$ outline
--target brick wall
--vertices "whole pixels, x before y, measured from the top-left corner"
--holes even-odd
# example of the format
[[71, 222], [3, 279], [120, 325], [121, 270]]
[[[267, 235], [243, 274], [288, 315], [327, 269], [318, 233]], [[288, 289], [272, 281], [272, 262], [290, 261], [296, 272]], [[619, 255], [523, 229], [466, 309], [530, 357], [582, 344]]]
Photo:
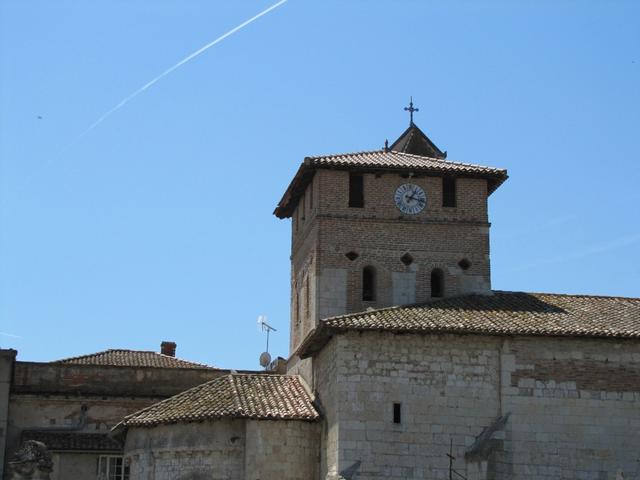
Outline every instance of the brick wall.
[[[340, 314], [393, 305], [427, 301], [431, 298], [431, 271], [437, 267], [444, 272], [445, 296], [490, 291], [489, 226], [487, 218], [487, 182], [481, 179], [461, 178], [457, 179], [457, 208], [442, 207], [442, 179], [438, 177], [402, 177], [399, 173], [364, 174], [364, 208], [348, 208], [349, 171], [318, 170], [292, 217], [292, 309], [290, 347], [293, 352], [319, 319]], [[393, 202], [396, 187], [408, 182], [419, 185], [427, 192], [427, 207], [418, 215], [402, 215]], [[362, 300], [362, 268], [373, 265], [376, 272], [376, 300], [370, 302]], [[470, 269], [464, 270], [457, 265], [462, 258], [471, 261]], [[411, 265], [402, 264], [401, 257], [408, 252], [414, 260]], [[349, 252], [357, 252], [358, 258], [350, 261], [345, 255]]]

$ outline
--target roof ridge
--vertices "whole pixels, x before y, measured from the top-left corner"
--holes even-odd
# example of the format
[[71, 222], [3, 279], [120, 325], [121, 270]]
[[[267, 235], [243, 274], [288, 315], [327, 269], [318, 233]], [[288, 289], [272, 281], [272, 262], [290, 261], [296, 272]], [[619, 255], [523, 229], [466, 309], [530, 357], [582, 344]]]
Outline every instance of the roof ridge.
[[[305, 156], [303, 160], [312, 160], [324, 158], [331, 158], [352, 155], [359, 155], [381, 153], [392, 153], [390, 152], [385, 152], [384, 149], [378, 149], [374, 150], [366, 150], [351, 152], [331, 154], [321, 155], [317, 155]], [[397, 151], [393, 153], [398, 153]]]
[[427, 160], [444, 164], [452, 164], [462, 166], [501, 171], [507, 170], [505, 168], [499, 167], [494, 167], [478, 164], [452, 160], [403, 152], [392, 150], [386, 151], [383, 149], [378, 149], [376, 150], [367, 150], [351, 152], [346, 152], [331, 154], [306, 156], [304, 160], [330, 159], [332, 158], [362, 155], [379, 154], [385, 154], [405, 156], [415, 159], [422, 160], [427, 159]]
[[[118, 348], [111, 348], [96, 352], [53, 360], [47, 363], [71, 363], [78, 360], [87, 360], [93, 359], [100, 360], [102, 356], [108, 362], [109, 354], [120, 354], [124, 353], [149, 355], [166, 359], [170, 362], [176, 362], [176, 364], [184, 364], [183, 368], [189, 368], [186, 366], [191, 366], [191, 368], [204, 368], [211, 369], [216, 367], [202, 363], [173, 356], [167, 355], [151, 350], [141, 350]], [[180, 368], [175, 365], [171, 366], [155, 365], [148, 365], [153, 368]], [[124, 365], [105, 363], [97, 363], [98, 365], [125, 366], [132, 366], [130, 365]], [[90, 366], [91, 363], [84, 363]]]
[[422, 307], [433, 304], [452, 299], [475, 296], [481, 294], [473, 293], [439, 298], [424, 302], [417, 302], [409, 304], [397, 305], [366, 310], [348, 313], [325, 318], [320, 320], [322, 322], [326, 322], [355, 316], [359, 316], [394, 310], [409, 308]]
[[611, 295], [603, 295], [581, 294], [562, 293], [544, 292], [511, 291], [509, 290], [493, 290], [493, 293], [518, 293], [534, 295], [545, 295], [563, 297], [591, 298], [604, 298], [622, 300], [639, 300], [640, 302], [640, 297], [631, 297]]
[[367, 310], [348, 313], [320, 319], [321, 322], [327, 322], [347, 318], [389, 311], [413, 308], [417, 308], [429, 306], [455, 299], [468, 298], [475, 296], [491, 296], [494, 294], [515, 294], [538, 295], [544, 295], [561, 297], [584, 298], [597, 298], [606, 299], [625, 300], [640, 301], [640, 297], [609, 296], [605, 295], [572, 294], [560, 293], [537, 292], [498, 290], [492, 290], [491, 294], [487, 295], [479, 293], [472, 293], [439, 298], [423, 302], [417, 302], [409, 304], [391, 306]]

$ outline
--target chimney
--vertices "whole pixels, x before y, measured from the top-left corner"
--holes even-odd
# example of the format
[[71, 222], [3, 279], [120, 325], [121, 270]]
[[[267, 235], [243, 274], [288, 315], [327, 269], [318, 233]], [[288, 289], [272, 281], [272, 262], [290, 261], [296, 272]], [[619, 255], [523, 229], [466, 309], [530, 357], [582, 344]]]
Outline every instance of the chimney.
[[161, 348], [160, 353], [167, 356], [175, 357], [176, 347], [177, 346], [175, 342], [165, 341], [164, 340], [161, 344]]

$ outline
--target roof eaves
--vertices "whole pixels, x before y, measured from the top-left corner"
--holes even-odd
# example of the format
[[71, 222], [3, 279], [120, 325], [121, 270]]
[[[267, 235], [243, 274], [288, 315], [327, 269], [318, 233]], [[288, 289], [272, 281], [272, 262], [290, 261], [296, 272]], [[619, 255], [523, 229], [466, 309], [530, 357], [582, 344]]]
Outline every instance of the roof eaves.
[[[374, 150], [341, 154], [305, 157], [273, 213], [277, 217], [282, 219], [291, 217], [300, 197], [315, 174], [316, 169], [361, 171], [362, 172], [395, 172], [408, 170], [410, 167], [387, 164], [372, 165], [368, 164], [350, 164], [339, 159], [349, 156], [389, 153], [382, 150]], [[421, 160], [427, 159], [437, 164], [442, 163], [441, 167], [432, 164], [424, 167], [417, 166], [411, 168], [416, 171], [439, 173], [461, 177], [482, 178], [488, 180], [488, 195], [492, 193], [508, 178], [507, 170], [498, 168], [460, 162], [453, 162], [435, 157], [426, 157], [405, 152], [393, 151], [393, 155], [399, 155]], [[460, 169], [452, 171], [451, 164]]]
[[315, 173], [316, 166], [312, 164], [309, 157], [306, 157], [300, 166], [275, 209], [273, 213], [276, 217], [281, 219], [288, 218], [292, 215], [299, 197], [313, 177]]

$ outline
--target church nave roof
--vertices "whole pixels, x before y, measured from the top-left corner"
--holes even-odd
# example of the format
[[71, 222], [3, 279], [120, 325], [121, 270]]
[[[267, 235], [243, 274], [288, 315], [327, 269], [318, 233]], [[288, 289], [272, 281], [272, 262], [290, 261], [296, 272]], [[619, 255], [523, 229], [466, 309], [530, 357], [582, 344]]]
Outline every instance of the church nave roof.
[[635, 298], [495, 291], [491, 295], [474, 294], [448, 298], [418, 305], [399, 306], [333, 317], [323, 320], [302, 344], [298, 351], [302, 358], [315, 355], [334, 333], [352, 330], [361, 331], [386, 331], [398, 333], [443, 333], [499, 335], [586, 337], [640, 338], [640, 298]]

